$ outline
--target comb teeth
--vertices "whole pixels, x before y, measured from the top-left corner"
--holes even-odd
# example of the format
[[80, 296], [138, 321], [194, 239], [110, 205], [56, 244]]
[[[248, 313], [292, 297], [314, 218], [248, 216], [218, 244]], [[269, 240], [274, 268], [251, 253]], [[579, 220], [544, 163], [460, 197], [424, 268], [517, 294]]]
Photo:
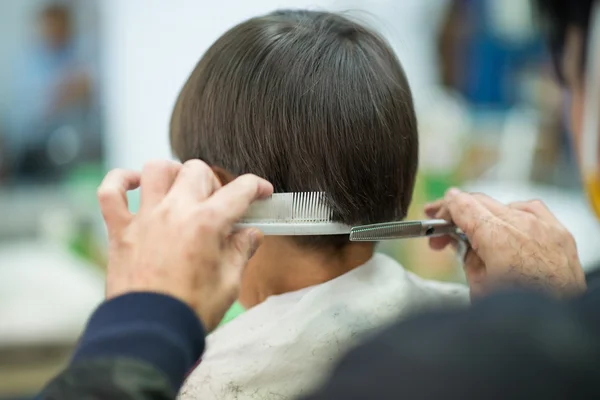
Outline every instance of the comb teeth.
[[274, 194], [268, 199], [253, 203], [241, 222], [249, 223], [256, 221], [267, 222], [296, 222], [301, 223], [330, 222], [332, 214], [331, 208], [325, 203], [325, 192], [296, 192], [292, 193], [278, 193]]

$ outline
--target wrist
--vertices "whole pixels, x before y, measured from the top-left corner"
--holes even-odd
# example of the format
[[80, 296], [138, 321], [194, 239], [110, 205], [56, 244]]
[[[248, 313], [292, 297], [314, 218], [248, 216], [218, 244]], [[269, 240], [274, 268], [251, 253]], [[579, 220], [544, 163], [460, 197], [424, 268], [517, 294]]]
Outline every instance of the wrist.
[[149, 364], [162, 371], [168, 376], [176, 391], [182, 383], [186, 373], [193, 367], [204, 349], [204, 332], [201, 322], [191, 308], [173, 297], [155, 293], [137, 292], [122, 295], [109, 300], [101, 305], [92, 316], [75, 352], [72, 363], [78, 363], [85, 360], [105, 358], [118, 358], [139, 360]]
[[550, 276], [530, 275], [520, 274], [518, 277], [513, 274], [509, 274], [501, 278], [495, 279], [488, 286], [488, 291], [493, 292], [509, 290], [536, 292], [559, 299], [569, 299], [582, 295], [587, 289], [586, 281], [578, 282], [576, 280], [560, 279]]

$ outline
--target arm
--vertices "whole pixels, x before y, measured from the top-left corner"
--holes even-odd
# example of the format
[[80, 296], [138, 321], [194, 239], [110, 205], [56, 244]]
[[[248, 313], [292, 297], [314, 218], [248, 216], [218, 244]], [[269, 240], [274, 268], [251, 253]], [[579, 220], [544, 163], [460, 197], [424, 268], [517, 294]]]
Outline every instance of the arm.
[[91, 395], [101, 398], [119, 399], [174, 399], [187, 373], [195, 364], [204, 350], [204, 331], [198, 318], [190, 307], [172, 297], [150, 293], [133, 293], [117, 297], [101, 305], [92, 316], [70, 363], [66, 370], [51, 382], [42, 393], [41, 399], [81, 399]]
[[[69, 367], [48, 385], [41, 395], [42, 399], [90, 399], [141, 400], [174, 399], [186, 375], [196, 362], [204, 349], [204, 334], [215, 328], [237, 296], [243, 268], [262, 240], [262, 234], [254, 229], [234, 230], [233, 226], [246, 211], [253, 201], [270, 195], [274, 189], [268, 182], [251, 175], [242, 176], [222, 188], [210, 168], [201, 161], [192, 160], [185, 163], [157, 162], [147, 164], [141, 175], [132, 171], [114, 170], [107, 175], [97, 193], [109, 236], [109, 255], [106, 290], [108, 300], [97, 309], [90, 320]], [[134, 215], [128, 209], [126, 192], [141, 186], [141, 203], [139, 212]]]

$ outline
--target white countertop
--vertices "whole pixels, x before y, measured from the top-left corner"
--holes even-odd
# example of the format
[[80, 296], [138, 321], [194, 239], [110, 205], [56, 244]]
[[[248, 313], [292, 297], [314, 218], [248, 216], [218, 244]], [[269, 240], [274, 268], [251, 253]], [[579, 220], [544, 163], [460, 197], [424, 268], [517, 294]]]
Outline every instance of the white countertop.
[[70, 254], [64, 249], [42, 242], [8, 242], [0, 244], [0, 346], [23, 345], [40, 343], [75, 343], [91, 313], [104, 298], [104, 275], [93, 266]]

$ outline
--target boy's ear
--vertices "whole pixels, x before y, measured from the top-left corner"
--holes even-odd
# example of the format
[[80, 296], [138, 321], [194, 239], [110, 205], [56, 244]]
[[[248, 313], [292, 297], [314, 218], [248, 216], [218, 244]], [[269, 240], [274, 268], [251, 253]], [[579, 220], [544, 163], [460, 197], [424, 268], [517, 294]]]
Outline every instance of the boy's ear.
[[224, 169], [216, 166], [212, 166], [211, 168], [213, 172], [221, 184], [223, 186], [229, 183], [235, 179], [236, 177], [232, 174]]

